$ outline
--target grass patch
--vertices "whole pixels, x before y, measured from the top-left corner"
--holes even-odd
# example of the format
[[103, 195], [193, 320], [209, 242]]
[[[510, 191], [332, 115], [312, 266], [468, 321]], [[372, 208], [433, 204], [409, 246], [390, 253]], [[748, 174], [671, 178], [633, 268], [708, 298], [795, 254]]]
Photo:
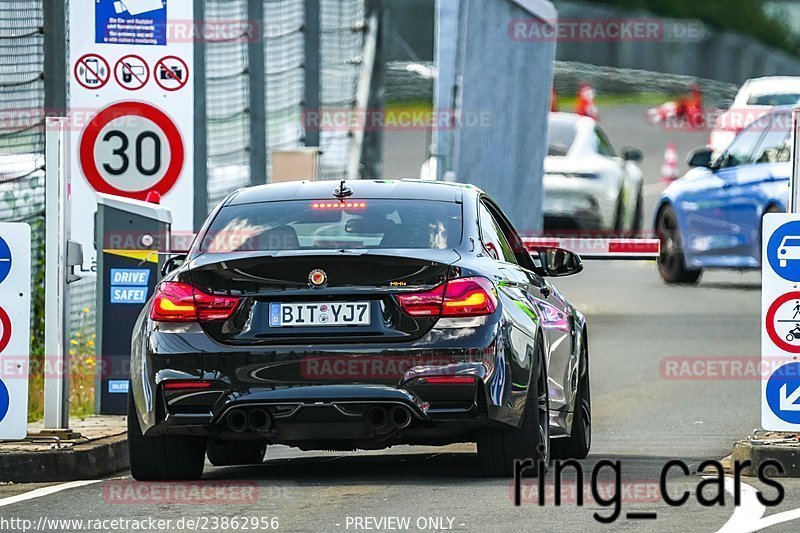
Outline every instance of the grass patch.
[[[616, 105], [640, 105], [657, 106], [669, 101], [674, 101], [685, 95], [656, 93], [602, 93], [596, 95], [595, 102], [598, 107], [610, 107]], [[387, 102], [385, 108], [387, 119], [399, 113], [432, 113], [433, 105], [430, 101], [420, 100], [413, 101], [397, 101]], [[557, 96], [559, 109], [566, 112], [574, 112], [577, 95]]]
[[[94, 407], [95, 389], [94, 384], [96, 363], [95, 356], [95, 344], [96, 336], [93, 323], [86, 319], [82, 319], [78, 330], [70, 340], [69, 350], [70, 358], [70, 417], [84, 418], [94, 413]], [[28, 415], [28, 421], [32, 422], [42, 418], [44, 410], [44, 379], [45, 373], [57, 375], [56, 362], [48, 359], [46, 363], [42, 352], [31, 355], [30, 364]], [[86, 308], [82, 310], [82, 317], [88, 317], [90, 309]]]
[[[602, 93], [595, 96], [595, 104], [599, 107], [604, 106], [608, 107], [616, 105], [626, 105], [631, 104], [640, 105], [657, 106], [669, 101], [674, 101], [684, 95], [653, 93], [622, 93], [618, 94]], [[566, 112], [574, 111], [577, 98], [577, 95], [570, 96], [558, 96], [557, 99], [559, 109]]]

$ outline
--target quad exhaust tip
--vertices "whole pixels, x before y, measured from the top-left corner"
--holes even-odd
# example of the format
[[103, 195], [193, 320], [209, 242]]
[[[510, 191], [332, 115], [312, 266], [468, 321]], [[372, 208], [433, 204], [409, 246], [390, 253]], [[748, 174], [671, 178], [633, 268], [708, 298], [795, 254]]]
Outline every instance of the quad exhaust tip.
[[403, 429], [409, 426], [412, 420], [410, 411], [404, 407], [398, 406], [394, 406], [389, 412], [389, 417], [393, 425], [399, 429]]
[[228, 428], [233, 431], [238, 433], [243, 432], [247, 429], [248, 425], [248, 418], [244, 411], [240, 409], [233, 409], [227, 416], [226, 421]]
[[383, 429], [389, 426], [399, 429], [403, 429], [407, 427], [411, 424], [412, 418], [410, 411], [406, 408], [402, 406], [395, 406], [388, 410], [383, 407], [373, 407], [368, 410], [365, 415], [365, 419], [368, 425], [375, 429]]
[[389, 421], [388, 411], [382, 407], [371, 407], [366, 413], [365, 417], [368, 424], [372, 427], [378, 429], [385, 428]]
[[272, 426], [272, 416], [266, 410], [259, 408], [255, 408], [250, 411], [248, 417], [248, 426], [250, 430], [258, 432], [269, 430]]

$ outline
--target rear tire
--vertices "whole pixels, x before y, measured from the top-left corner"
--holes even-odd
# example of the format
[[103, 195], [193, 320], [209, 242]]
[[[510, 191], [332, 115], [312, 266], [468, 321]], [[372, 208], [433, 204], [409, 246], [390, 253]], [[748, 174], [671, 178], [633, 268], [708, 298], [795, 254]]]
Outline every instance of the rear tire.
[[624, 230], [624, 211], [622, 193], [621, 191], [618, 197], [616, 206], [615, 210], [615, 214], [613, 230], [613, 237], [622, 237]]
[[553, 439], [552, 444], [552, 457], [559, 459], [582, 459], [587, 456], [591, 447], [591, 397], [587, 339], [585, 335], [582, 351], [582, 365], [585, 370], [584, 375], [579, 378], [578, 389], [576, 395], [571, 431], [569, 437]]
[[634, 217], [632, 224], [631, 231], [632, 237], [636, 238], [641, 234], [643, 222], [643, 213], [644, 203], [643, 192], [641, 188], [640, 188], [635, 208]]
[[661, 251], [657, 263], [659, 273], [665, 283], [672, 284], [696, 284], [702, 275], [702, 269], [690, 269], [685, 266], [685, 259], [682, 248], [682, 243], [675, 213], [671, 206], [665, 206], [660, 210], [656, 223], [656, 233], [661, 242]]
[[226, 466], [257, 465], [263, 462], [268, 442], [260, 440], [253, 441], [235, 441], [231, 442], [217, 441], [209, 442], [206, 453], [210, 463], [215, 466]]
[[547, 372], [544, 363], [543, 348], [540, 340], [537, 346], [535, 374], [532, 378], [521, 426], [517, 428], [491, 428], [484, 430], [478, 439], [477, 446], [482, 473], [488, 477], [510, 476], [514, 475], [514, 466], [515, 460], [533, 459], [535, 465], [524, 472], [529, 475], [538, 474], [540, 462], [544, 462], [544, 473], [549, 465], [550, 453], [549, 416], [549, 397], [547, 383]]
[[142, 434], [132, 394], [128, 394], [128, 412], [127, 417], [129, 460], [131, 474], [134, 479], [141, 481], [172, 480], [197, 480], [202, 477], [206, 444], [206, 437], [201, 437], [174, 435], [163, 435], [147, 437]]

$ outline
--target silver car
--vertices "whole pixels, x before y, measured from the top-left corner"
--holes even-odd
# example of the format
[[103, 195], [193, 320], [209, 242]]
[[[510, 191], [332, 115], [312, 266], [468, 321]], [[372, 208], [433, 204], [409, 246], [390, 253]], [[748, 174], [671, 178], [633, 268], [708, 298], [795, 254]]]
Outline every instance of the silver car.
[[596, 121], [588, 117], [567, 113], [551, 113], [549, 120], [548, 155], [545, 160], [544, 194], [545, 230], [599, 230], [621, 233], [625, 232], [638, 233], [642, 225], [643, 196], [642, 191], [643, 175], [638, 163], [643, 159], [640, 150], [630, 148], [624, 149], [621, 157], [617, 155], [606, 134]]

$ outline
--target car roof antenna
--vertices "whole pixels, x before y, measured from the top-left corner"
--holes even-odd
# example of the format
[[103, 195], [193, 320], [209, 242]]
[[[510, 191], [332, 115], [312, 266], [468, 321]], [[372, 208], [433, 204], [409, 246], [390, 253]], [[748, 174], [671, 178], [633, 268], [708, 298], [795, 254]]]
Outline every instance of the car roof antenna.
[[342, 179], [340, 184], [338, 188], [336, 188], [333, 192], [334, 197], [341, 199], [348, 197], [353, 195], [353, 191], [347, 186], [344, 179]]

